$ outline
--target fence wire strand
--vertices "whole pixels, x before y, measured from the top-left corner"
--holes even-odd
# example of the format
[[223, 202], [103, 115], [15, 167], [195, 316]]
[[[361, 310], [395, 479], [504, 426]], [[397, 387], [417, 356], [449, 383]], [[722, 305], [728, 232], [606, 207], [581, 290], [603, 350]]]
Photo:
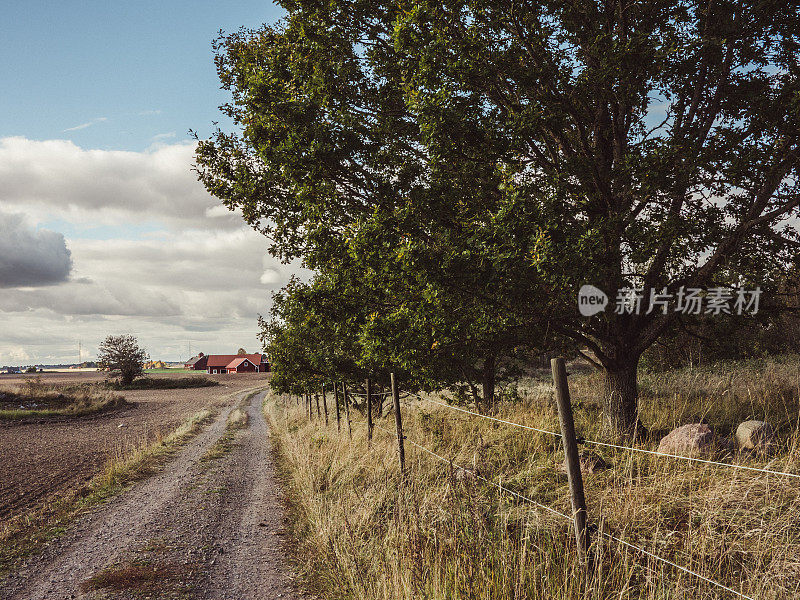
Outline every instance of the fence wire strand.
[[[377, 393], [376, 392], [370, 393], [373, 398], [384, 396], [390, 396], [392, 391], [386, 391]], [[366, 398], [366, 393], [360, 392], [354, 392], [348, 389], [348, 395]]]
[[[641, 448], [619, 445], [582, 438], [579, 438], [580, 443], [589, 444], [629, 451], [705, 464], [763, 473], [800, 479], [800, 474], [755, 467], [733, 463], [728, 463], [675, 454], [665, 453]], [[474, 416], [524, 429], [560, 437], [560, 433], [545, 430], [485, 415], [441, 402], [430, 398], [424, 398], [417, 394], [411, 394], [422, 401], [429, 402], [457, 411]]]
[[[445, 463], [469, 473], [476, 478], [537, 507], [563, 518], [572, 521], [573, 517], [536, 501], [524, 495], [509, 489], [476, 473], [472, 470], [459, 465], [404, 436], [405, 441]], [[755, 600], [755, 599], [723, 584], [653, 553], [643, 548], [608, 533], [599, 530], [599, 533], [605, 537], [661, 562], [726, 591], [746, 600]], [[377, 425], [373, 426], [391, 435], [396, 435], [396, 433]]]
[[520, 424], [477, 413], [455, 406], [451, 405], [428, 398], [423, 398], [417, 394], [411, 394], [421, 400], [429, 402], [443, 406], [447, 408], [475, 416], [477, 416], [497, 422], [514, 426], [525, 429], [558, 437], [562, 437], [560, 433], [550, 431]]
[[[518, 498], [565, 519], [572, 520], [571, 516], [561, 512], [501, 485], [480, 475], [471, 469], [462, 466], [442, 456], [404, 436], [405, 441], [431, 455], [443, 462], [447, 463], [456, 468], [468, 473], [476, 478]], [[374, 426], [390, 434], [395, 435], [397, 434], [375, 424]]]
[[747, 600], [755, 600], [755, 598], [744, 594], [736, 590], [716, 581], [706, 577], [697, 572], [682, 566], [650, 552], [645, 549], [630, 543], [605, 532], [599, 531], [602, 535], [625, 546], [635, 550], [652, 558], [662, 562], [704, 581], [727, 591]]

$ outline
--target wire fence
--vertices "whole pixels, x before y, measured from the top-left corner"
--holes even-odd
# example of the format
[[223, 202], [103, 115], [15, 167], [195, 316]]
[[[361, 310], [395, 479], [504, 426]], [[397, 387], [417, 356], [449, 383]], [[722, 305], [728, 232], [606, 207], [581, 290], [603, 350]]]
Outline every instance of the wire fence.
[[[540, 503], [522, 494], [503, 486], [480, 475], [474, 471], [463, 466], [459, 465], [422, 445], [417, 443], [410, 439], [406, 438], [408, 443], [441, 461], [461, 470], [486, 483], [496, 488], [536, 507], [569, 521], [574, 520], [572, 516]], [[707, 577], [696, 571], [689, 569], [653, 553], [639, 546], [603, 531], [598, 531], [601, 535], [647, 556], [677, 569], [721, 589], [747, 600], [755, 600], [755, 599], [721, 583]], [[375, 427], [391, 435], [395, 433], [376, 425]]]
[[[756, 599], [706, 576], [699, 572], [681, 565], [629, 541], [616, 536], [596, 526], [586, 526], [585, 504], [583, 500], [582, 476], [579, 467], [567, 465], [569, 479], [576, 477], [581, 478], [580, 489], [581, 500], [577, 502], [573, 492], [573, 514], [567, 514], [507, 487], [482, 475], [474, 470], [457, 464], [450, 459], [405, 436], [403, 432], [400, 405], [400, 398], [413, 398], [474, 417], [532, 432], [560, 438], [566, 451], [570, 435], [573, 443], [589, 444], [629, 452], [636, 452], [664, 458], [669, 458], [715, 466], [731, 468], [777, 476], [800, 479], [800, 474], [790, 472], [711, 460], [662, 452], [641, 448], [575, 437], [570, 407], [568, 414], [569, 427], [565, 428], [560, 406], [561, 432], [539, 428], [473, 411], [412, 392], [404, 392], [402, 396], [393, 384], [393, 390], [376, 393], [364, 394], [347, 391], [343, 396], [349, 429], [350, 415], [347, 403], [348, 395], [373, 399], [389, 396], [393, 396], [397, 431], [392, 431], [374, 423], [372, 417], [372, 404], [367, 406], [367, 421], [368, 435], [371, 440], [373, 429], [378, 429], [391, 436], [397, 435], [399, 448], [401, 471], [405, 471], [403, 446], [405, 442], [432, 457], [475, 478], [538, 509], [575, 523], [577, 532], [579, 522], [577, 513], [584, 510], [584, 526], [604, 537], [641, 554], [736, 596], [748, 600]], [[337, 420], [339, 415], [338, 394], [337, 387]], [[568, 388], [565, 401], [569, 404]], [[566, 375], [564, 374], [564, 384], [566, 388]]]
[[[580, 443], [612, 448], [626, 451], [637, 452], [661, 457], [677, 459], [686, 461], [763, 473], [800, 479], [800, 474], [783, 471], [779, 471], [734, 463], [729, 463], [675, 454], [659, 452], [643, 448], [613, 444], [580, 437], [576, 440]], [[430, 398], [425, 398], [417, 394], [413, 394], [417, 399], [439, 405], [449, 409], [485, 419], [524, 429], [554, 436], [561, 438], [561, 433], [540, 429], [514, 422], [500, 419], [434, 400]]]

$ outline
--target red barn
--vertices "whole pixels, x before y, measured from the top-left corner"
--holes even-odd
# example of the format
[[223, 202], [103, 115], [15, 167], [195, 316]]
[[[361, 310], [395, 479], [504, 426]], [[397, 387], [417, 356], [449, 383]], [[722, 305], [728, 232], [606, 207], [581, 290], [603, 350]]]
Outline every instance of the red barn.
[[261, 366], [255, 364], [245, 357], [240, 357], [228, 364], [226, 368], [228, 373], [258, 372], [260, 367]]
[[193, 357], [188, 361], [184, 364], [184, 368], [190, 370], [205, 370], [208, 357], [201, 352], [198, 356]]
[[206, 370], [210, 374], [240, 373], [247, 372], [265, 372], [269, 371], [269, 366], [262, 354], [247, 354], [243, 355], [207, 355]]

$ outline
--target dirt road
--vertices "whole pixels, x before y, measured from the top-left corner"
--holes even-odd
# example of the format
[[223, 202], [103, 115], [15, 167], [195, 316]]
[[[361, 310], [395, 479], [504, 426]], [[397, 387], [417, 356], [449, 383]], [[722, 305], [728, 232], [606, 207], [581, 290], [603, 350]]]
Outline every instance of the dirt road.
[[148, 479], [81, 520], [44, 552], [0, 585], [0, 598], [11, 600], [61, 600], [65, 598], [177, 598], [254, 600], [302, 598], [292, 585], [282, 543], [283, 514], [277, 499], [278, 490], [267, 444], [267, 427], [261, 410], [262, 392], [246, 403], [247, 425], [226, 435], [226, 422], [234, 406], [225, 407], [218, 418], [171, 461], [160, 474]]
[[[238, 375], [218, 379], [222, 385], [212, 387], [164, 390], [139, 390], [121, 392], [132, 405], [124, 409], [78, 419], [24, 423], [14, 422], [0, 422], [0, 456], [2, 460], [0, 471], [0, 520], [22, 514], [66, 490], [79, 488], [102, 470], [109, 459], [130, 454], [133, 450], [169, 433], [189, 417], [202, 409], [230, 404], [232, 394], [263, 384], [263, 378]], [[48, 374], [42, 379], [46, 383], [70, 383], [77, 384], [100, 381], [103, 374], [93, 373]], [[4, 375], [0, 380], [3, 385], [20, 384], [23, 378], [12, 379]]]

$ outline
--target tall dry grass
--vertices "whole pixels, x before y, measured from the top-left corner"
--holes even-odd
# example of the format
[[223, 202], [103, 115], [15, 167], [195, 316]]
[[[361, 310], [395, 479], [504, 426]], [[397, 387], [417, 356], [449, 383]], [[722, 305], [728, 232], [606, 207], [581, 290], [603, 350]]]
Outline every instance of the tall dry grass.
[[0, 419], [23, 419], [31, 417], [70, 417], [87, 415], [123, 406], [127, 403], [123, 397], [106, 390], [100, 389], [90, 384], [70, 385], [55, 385], [42, 382], [40, 377], [27, 379], [16, 387], [0, 386]]
[[[732, 594], [595, 533], [592, 549], [597, 574], [588, 581], [577, 566], [570, 522], [533, 507], [407, 444], [407, 476], [399, 475], [395, 437], [378, 429], [370, 446], [362, 416], [353, 411], [353, 438], [348, 437], [346, 424], [338, 434], [335, 419], [309, 422], [302, 405], [274, 397], [265, 404], [286, 482], [300, 565], [310, 585], [330, 598], [377, 599], [669, 599], [736, 598]], [[760, 600], [800, 598], [800, 488], [798, 480], [623, 451], [600, 451], [611, 468], [584, 476], [589, 516], [599, 529]], [[642, 421], [658, 432], [703, 416], [725, 433], [746, 417], [766, 418], [776, 426], [782, 441], [779, 452], [771, 457], [734, 456], [729, 461], [800, 473], [797, 420], [800, 364], [795, 357], [654, 376], [642, 376]], [[424, 401], [406, 401], [402, 410], [407, 438], [505, 487], [565, 513], [571, 512], [566, 477], [558, 467], [563, 458], [558, 439], [454, 412]], [[500, 418], [558, 432], [550, 384], [543, 378], [520, 381], [517, 401], [497, 408]], [[588, 438], [603, 440], [598, 379], [593, 375], [574, 375], [570, 382], [579, 432]], [[376, 420], [378, 426], [393, 431], [393, 415]], [[641, 446], [656, 448], [657, 438]]]

